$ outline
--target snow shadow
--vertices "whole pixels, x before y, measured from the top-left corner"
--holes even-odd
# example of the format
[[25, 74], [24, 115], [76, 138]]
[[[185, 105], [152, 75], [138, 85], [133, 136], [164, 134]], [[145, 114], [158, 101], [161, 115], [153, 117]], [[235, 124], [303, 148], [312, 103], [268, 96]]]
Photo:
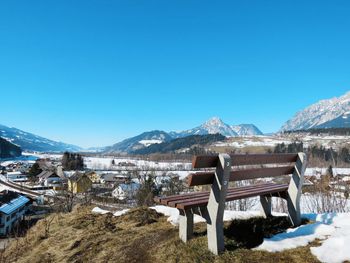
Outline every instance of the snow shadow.
[[[292, 227], [289, 218], [285, 216], [278, 216], [274, 217], [265, 218], [261, 217], [256, 217], [248, 219], [236, 219], [231, 222], [229, 226], [224, 229], [226, 249], [229, 250], [234, 250], [240, 248], [245, 248], [250, 249], [258, 246], [263, 243], [265, 238], [270, 238], [276, 235], [284, 232]], [[308, 221], [306, 218], [303, 222], [305, 225]], [[308, 231], [312, 231], [311, 229]]]

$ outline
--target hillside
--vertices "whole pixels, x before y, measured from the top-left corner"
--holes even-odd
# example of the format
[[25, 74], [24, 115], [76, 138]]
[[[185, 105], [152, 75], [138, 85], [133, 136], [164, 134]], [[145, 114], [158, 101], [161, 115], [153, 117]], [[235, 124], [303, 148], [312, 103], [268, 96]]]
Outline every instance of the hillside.
[[201, 146], [215, 142], [223, 141], [226, 137], [220, 134], [209, 134], [207, 135], [194, 135], [181, 138], [179, 138], [166, 142], [151, 145], [146, 148], [141, 149], [131, 152], [134, 154], [142, 154], [163, 153], [169, 153], [174, 152], [181, 149], [186, 149], [190, 148], [194, 146]]
[[[152, 210], [145, 208], [135, 209], [120, 217], [114, 217], [110, 214], [100, 215], [91, 213], [91, 207], [77, 209], [69, 214], [51, 215], [48, 220], [41, 220], [27, 233], [26, 237], [14, 240], [1, 256], [2, 262], [30, 262], [34, 263], [41, 262], [117, 262], [121, 263], [140, 262], [254, 262], [319, 262], [310, 252], [310, 247], [306, 246], [274, 253], [250, 249], [261, 243], [263, 238], [285, 230], [289, 226], [284, 217], [279, 217], [270, 219], [254, 218], [247, 220], [235, 220], [231, 223], [227, 223], [225, 228], [226, 244], [226, 251], [219, 256], [215, 256], [208, 251], [205, 232], [205, 223], [195, 224], [195, 238], [187, 244], [182, 243], [178, 237], [178, 229], [170, 224], [165, 217]], [[45, 222], [49, 222], [53, 218], [47, 235], [45, 235]]]
[[172, 139], [172, 137], [167, 134], [167, 133], [163, 131], [155, 130], [156, 131], [145, 132], [137, 136], [126, 139], [109, 147], [105, 148], [105, 152], [106, 152], [129, 153], [149, 146], [153, 144], [158, 144]]
[[75, 151], [81, 150], [81, 148], [77, 146], [60, 142], [55, 141], [30, 133], [15, 128], [11, 128], [0, 124], [0, 136], [13, 143], [20, 146], [24, 151], [52, 152]]
[[8, 158], [21, 156], [22, 152], [21, 148], [19, 146], [15, 145], [4, 139], [0, 137], [0, 158]]

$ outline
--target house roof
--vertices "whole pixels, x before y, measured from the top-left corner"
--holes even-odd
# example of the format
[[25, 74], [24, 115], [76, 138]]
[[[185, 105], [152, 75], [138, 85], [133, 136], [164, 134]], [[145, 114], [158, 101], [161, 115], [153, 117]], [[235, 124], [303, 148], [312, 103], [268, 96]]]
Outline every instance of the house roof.
[[78, 172], [75, 173], [75, 174], [70, 177], [69, 178], [70, 181], [77, 182], [79, 181], [84, 177], [88, 178], [90, 181], [90, 179], [86, 174]]
[[128, 177], [127, 175], [119, 174], [110, 173], [102, 175], [102, 179], [105, 181], [112, 182], [119, 182], [120, 180], [127, 179]]
[[44, 180], [45, 180], [51, 177], [58, 177], [64, 179], [64, 176], [63, 178], [57, 174], [57, 173], [53, 171], [52, 171], [47, 170], [43, 171], [38, 175], [39, 179]]
[[[0, 205], [0, 212], [7, 214], [11, 214], [12, 212], [28, 203], [30, 200], [26, 197], [18, 194], [14, 195], [13, 193], [15, 192], [10, 192], [6, 193], [3, 193], [3, 197], [5, 198], [9, 198], [12, 200], [8, 200]], [[1, 197], [0, 200], [2, 199]]]

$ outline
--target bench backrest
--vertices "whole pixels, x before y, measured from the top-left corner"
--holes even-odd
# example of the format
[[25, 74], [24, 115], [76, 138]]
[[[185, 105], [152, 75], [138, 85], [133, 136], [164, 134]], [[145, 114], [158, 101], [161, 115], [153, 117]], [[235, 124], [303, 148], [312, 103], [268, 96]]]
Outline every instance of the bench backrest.
[[[293, 174], [295, 170], [295, 164], [298, 160], [298, 154], [234, 154], [230, 155], [231, 165], [229, 181], [236, 181], [279, 176]], [[188, 186], [194, 186], [212, 184], [215, 178], [215, 171], [210, 171], [208, 172], [201, 172], [191, 173], [188, 177]], [[219, 166], [219, 155], [195, 156], [192, 163], [193, 168], [213, 168]], [[256, 168], [252, 168], [252, 165], [256, 166], [259, 165], [268, 165], [271, 167]]]

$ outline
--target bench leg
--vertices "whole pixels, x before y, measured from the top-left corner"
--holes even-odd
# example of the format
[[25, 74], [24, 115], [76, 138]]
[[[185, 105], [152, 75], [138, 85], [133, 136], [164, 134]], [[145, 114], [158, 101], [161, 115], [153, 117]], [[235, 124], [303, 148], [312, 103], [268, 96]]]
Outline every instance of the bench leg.
[[263, 213], [265, 218], [270, 217], [273, 215], [271, 214], [272, 208], [272, 200], [270, 196], [260, 196], [260, 201], [262, 208]]
[[212, 222], [212, 224], [207, 224], [207, 231], [208, 245], [208, 249], [217, 256], [220, 252], [224, 251], [225, 246], [224, 243], [224, 239], [223, 222]]
[[302, 223], [301, 222], [300, 201], [304, 179], [304, 174], [306, 167], [306, 155], [303, 153], [298, 153], [298, 157], [296, 162], [294, 171], [291, 178], [288, 190], [287, 200], [287, 204], [289, 217], [293, 226], [298, 226]]
[[184, 211], [183, 210], [179, 210], [180, 213], [179, 218], [179, 236], [182, 241], [186, 243], [192, 236], [193, 232], [193, 215], [192, 211], [188, 210]]
[[225, 203], [230, 175], [231, 163], [231, 157], [226, 154], [220, 154], [218, 163], [215, 175], [215, 179], [212, 185], [207, 206], [208, 215], [210, 220], [207, 220], [207, 228], [208, 248], [213, 254], [217, 255], [225, 249], [224, 242], [223, 217], [224, 215]]
[[295, 196], [288, 196], [287, 199], [287, 204], [289, 217], [293, 226], [299, 226], [301, 223], [301, 217], [299, 201], [301, 201]]

